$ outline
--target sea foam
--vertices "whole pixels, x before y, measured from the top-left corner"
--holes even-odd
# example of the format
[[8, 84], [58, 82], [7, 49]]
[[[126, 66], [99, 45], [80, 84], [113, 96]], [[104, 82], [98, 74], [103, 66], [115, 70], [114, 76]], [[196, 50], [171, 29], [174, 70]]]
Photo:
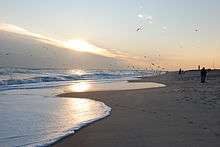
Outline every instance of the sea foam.
[[[2, 92], [0, 95], [0, 131], [0, 146], [45, 146], [53, 143], [68, 135], [73, 134], [77, 130], [86, 125], [110, 115], [111, 108], [101, 102], [88, 99], [70, 98], [63, 98], [49, 97], [49, 95], [45, 95], [46, 91], [45, 89], [37, 90], [35, 89], [34, 91], [28, 90], [19, 90]], [[38, 93], [38, 95], [34, 94]]]

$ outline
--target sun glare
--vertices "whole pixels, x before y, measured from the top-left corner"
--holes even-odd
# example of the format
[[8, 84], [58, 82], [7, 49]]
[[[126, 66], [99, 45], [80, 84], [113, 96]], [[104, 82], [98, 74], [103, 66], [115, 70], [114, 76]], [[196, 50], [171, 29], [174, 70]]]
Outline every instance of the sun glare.
[[74, 84], [70, 86], [69, 85], [69, 89], [73, 92], [85, 92], [89, 90], [91, 85], [89, 83], [85, 82], [81, 82], [79, 83]]
[[92, 44], [87, 42], [88, 41], [81, 40], [77, 39], [79, 40], [71, 40], [64, 42], [64, 46], [67, 48], [82, 52], [86, 52], [95, 54], [109, 57], [113, 57], [113, 54], [107, 50], [102, 48], [100, 48]]
[[95, 47], [87, 42], [83, 40], [70, 40], [66, 42], [65, 45], [67, 47], [78, 51], [85, 52], [94, 52], [95, 54], [96, 50], [96, 47]]
[[86, 72], [82, 70], [76, 69], [78, 70], [70, 70], [69, 72], [70, 74], [74, 74], [80, 76], [84, 75], [85, 73], [86, 75]]

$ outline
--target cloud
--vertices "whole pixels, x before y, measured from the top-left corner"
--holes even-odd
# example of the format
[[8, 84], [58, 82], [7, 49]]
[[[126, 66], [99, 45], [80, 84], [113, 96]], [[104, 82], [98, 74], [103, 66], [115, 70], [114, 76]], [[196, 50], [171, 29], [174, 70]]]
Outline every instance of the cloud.
[[168, 30], [166, 26], [163, 26], [162, 28], [162, 32], [166, 32]]
[[145, 16], [144, 14], [138, 14], [137, 17], [143, 21], [145, 23], [147, 23], [152, 24], [153, 22], [153, 17], [149, 15]]
[[153, 17], [151, 16], [146, 16], [145, 18], [148, 23], [152, 24], [153, 22]]
[[138, 14], [139, 19], [140, 18], [142, 18], [145, 17], [141, 14]]
[[56, 39], [32, 32], [17, 26], [12, 24], [0, 23], [0, 30], [18, 34], [28, 36], [36, 40], [53, 45], [59, 47], [70, 49], [77, 51], [87, 52], [89, 53], [96, 54], [101, 56], [117, 58], [125, 57], [124, 53], [117, 51], [117, 52], [113, 49], [106, 49], [98, 47], [90, 43], [85, 41], [73, 40], [65, 41]]
[[4, 31], [18, 34], [28, 36], [36, 40], [40, 40], [39, 41], [47, 43], [53, 45], [60, 47], [63, 47], [62, 43], [63, 45], [62, 41], [48, 37], [40, 34], [34, 33], [32, 32], [17, 26], [12, 24], [0, 23], [0, 30]]
[[0, 23], [0, 32], [1, 30], [4, 31], [14, 33], [27, 36], [39, 41], [52, 45], [59, 47], [73, 50], [77, 51], [86, 52], [106, 57], [115, 58], [119, 59], [129, 64], [130, 63], [134, 64], [135, 62], [139, 62], [138, 57], [133, 57], [128, 54], [129, 53], [122, 52], [116, 49], [109, 49], [101, 48], [95, 45], [83, 40], [71, 40], [67, 41], [55, 39], [51, 37], [45, 36], [40, 34], [34, 33], [30, 31], [12, 24], [2, 23]]

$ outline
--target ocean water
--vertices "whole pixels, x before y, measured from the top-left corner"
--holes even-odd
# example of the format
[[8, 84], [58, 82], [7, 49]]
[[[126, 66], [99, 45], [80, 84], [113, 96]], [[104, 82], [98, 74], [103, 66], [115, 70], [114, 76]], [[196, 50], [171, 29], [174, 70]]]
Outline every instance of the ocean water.
[[71, 84], [71, 83], [81, 81], [110, 81], [127, 80], [144, 76], [150, 76], [156, 74], [161, 74], [159, 73], [155, 73], [155, 71], [137, 70], [74, 70], [42, 69], [37, 69], [17, 68], [0, 68], [0, 91], [2, 90], [21, 89], [42, 88], [59, 86]]
[[[0, 98], [0, 147], [21, 146], [44, 146], [54, 142], [67, 135], [74, 133], [74, 131], [85, 125], [105, 117], [110, 114], [111, 108], [105, 105], [104, 103], [87, 99], [58, 98], [47, 95], [45, 95], [46, 91], [42, 92], [42, 90], [22, 90], [18, 91], [12, 91], [2, 92]], [[36, 95], [32, 94], [36, 92]]]
[[108, 70], [72, 70], [38, 69], [14, 68], [0, 68], [0, 147], [21, 146], [46, 146], [57, 141], [65, 136], [72, 134], [81, 127], [110, 115], [111, 109], [110, 107], [101, 102], [88, 99], [76, 98], [68, 98], [56, 97], [56, 95], [65, 92], [76, 92], [93, 91], [112, 90], [135, 89], [158, 87], [164, 86], [165, 85], [154, 83], [127, 83], [126, 80], [146, 76], [151, 76], [156, 73], [151, 71], [125, 70], [118, 71]]

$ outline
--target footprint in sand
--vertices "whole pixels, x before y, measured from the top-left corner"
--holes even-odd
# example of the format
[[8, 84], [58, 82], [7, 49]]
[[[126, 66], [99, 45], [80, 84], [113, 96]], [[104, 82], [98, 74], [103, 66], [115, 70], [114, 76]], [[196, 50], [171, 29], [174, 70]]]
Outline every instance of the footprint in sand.
[[184, 116], [183, 119], [188, 121], [188, 124], [194, 124], [194, 122], [188, 118]]
[[216, 137], [220, 137], [220, 133], [215, 132], [214, 134]]
[[208, 130], [208, 128], [207, 127], [203, 127], [204, 130]]
[[183, 119], [187, 120], [186, 119], [188, 118], [184, 116]]
[[194, 122], [192, 121], [187, 122], [190, 124], [194, 124]]

